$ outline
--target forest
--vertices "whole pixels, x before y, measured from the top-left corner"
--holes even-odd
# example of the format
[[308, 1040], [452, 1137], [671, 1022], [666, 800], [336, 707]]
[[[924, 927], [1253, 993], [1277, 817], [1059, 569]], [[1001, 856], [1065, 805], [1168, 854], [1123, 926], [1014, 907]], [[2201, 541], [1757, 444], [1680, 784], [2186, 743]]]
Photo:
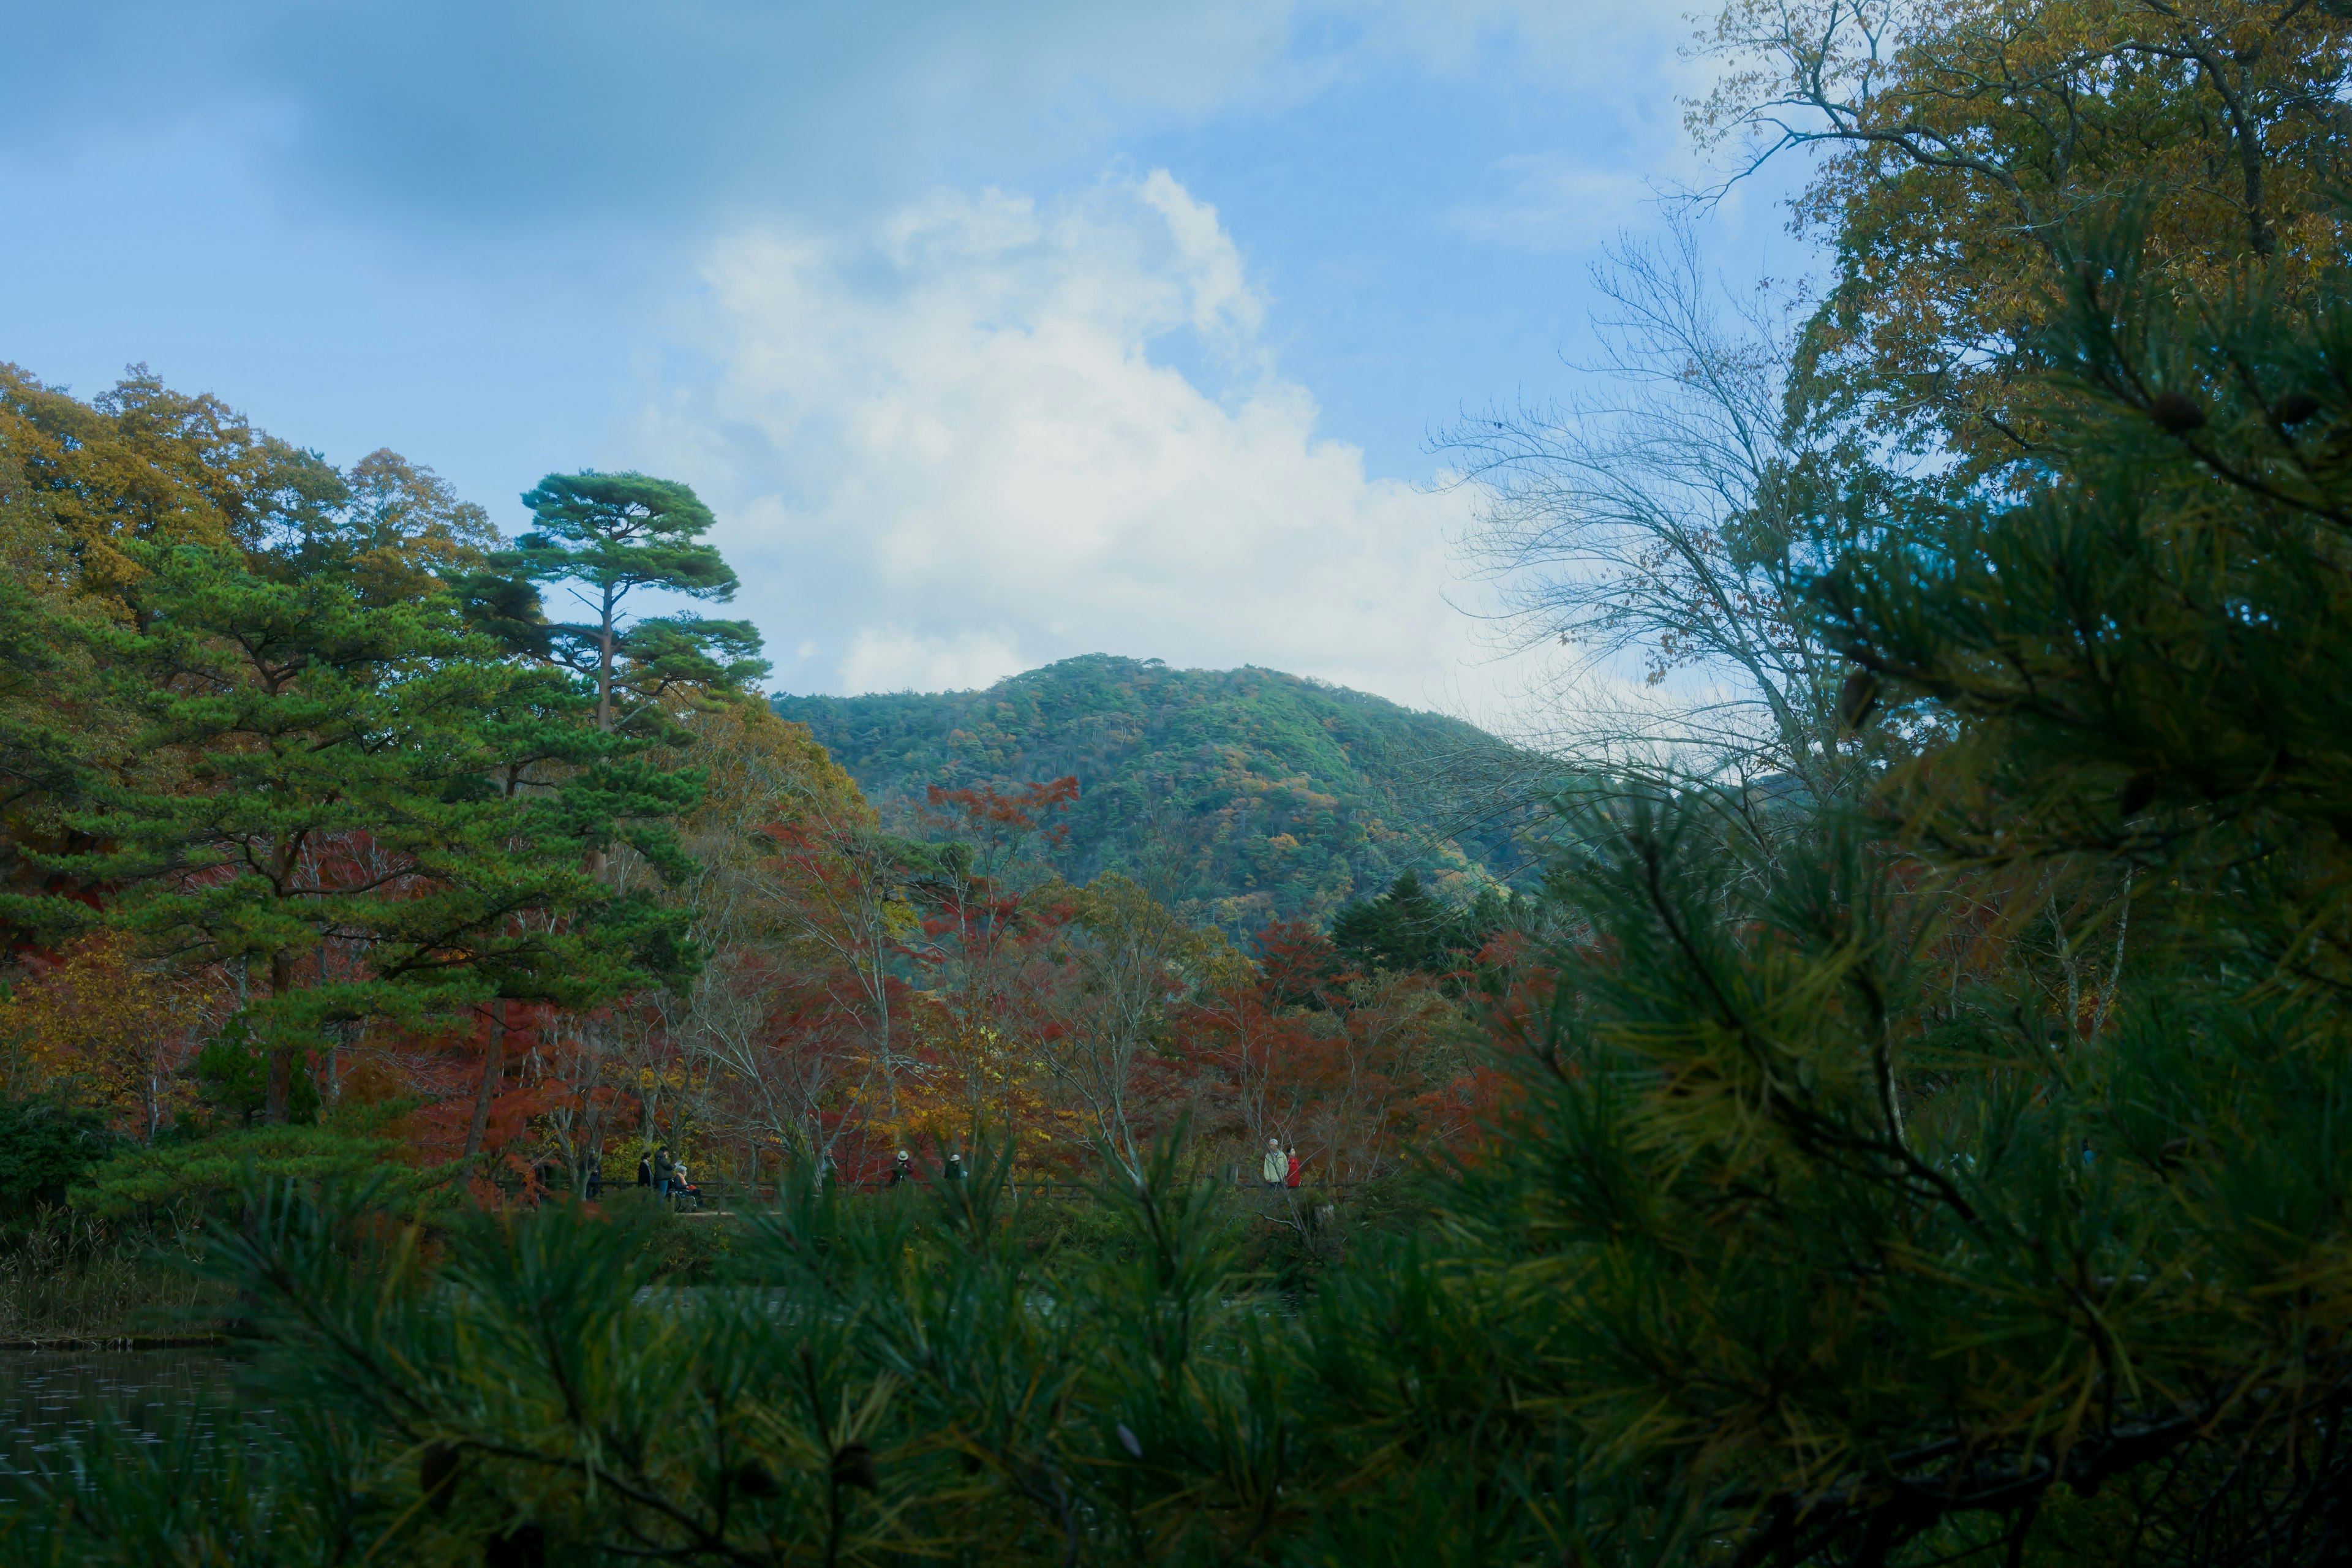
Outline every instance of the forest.
[[[495, 1203], [579, 1193], [662, 1149], [711, 1180], [772, 1189], [791, 1163], [879, 1182], [903, 1147], [940, 1154], [984, 1130], [1056, 1178], [1102, 1157], [1129, 1167], [1180, 1118], [1206, 1149], [1280, 1141], [1335, 1183], [1395, 1172], [1410, 1147], [1457, 1136], [1476, 1112], [1464, 978], [1501, 918], [1490, 891], [1482, 931], [1383, 965], [1302, 924], [1264, 921], [1241, 941], [1181, 919], [1118, 871], [1069, 883], [1055, 864], [1084, 795], [1072, 777], [971, 788], [932, 784], [913, 837], [892, 832], [804, 726], [777, 719], [750, 685], [766, 670], [746, 623], [631, 612], [647, 589], [723, 601], [735, 583], [688, 487], [635, 475], [552, 475], [528, 498], [541, 530], [505, 542], [428, 470], [381, 451], [341, 473], [218, 406], [135, 375], [88, 405], [8, 371], [11, 533], [18, 562], [7, 906], [17, 972], [0, 1012], [18, 1176], [5, 1203], [185, 1227], [243, 1182], [402, 1166], [407, 1187]], [[1407, 877], [1396, 900], [1358, 901], [1444, 932], [1454, 916]], [[594, 620], [551, 622], [541, 603], [551, 585], [584, 586]], [[1296, 1017], [1265, 989], [1268, 954], [1318, 1000]]]
[[[1563, 711], [1549, 754], [1480, 765], [1527, 874], [1454, 849], [1384, 847], [1362, 784], [1400, 724], [1369, 703], [1254, 670], [1211, 678], [1100, 658], [953, 699], [765, 700], [751, 627], [657, 606], [728, 601], [737, 584], [691, 489], [638, 473], [550, 474], [512, 540], [421, 466], [382, 451], [344, 470], [140, 373], [86, 403], [12, 369], [0, 391], [0, 734], [13, 970], [1, 1012], [11, 1294], [135, 1249], [238, 1361], [236, 1397], [157, 1444], [90, 1436], [0, 1498], [0, 1563], [1685, 1564], [2333, 1564], [2352, 1546], [2352, 276], [2345, 267], [2352, 16], [2304, 0], [1978, 0], [1912, 9], [1736, 0], [1700, 40], [1725, 70], [1690, 130], [1739, 163], [1810, 153], [1794, 216], [1824, 281], [1786, 299], [1723, 285], [1681, 220], [1662, 242], [1622, 244], [1597, 279], [1612, 396], [1464, 420], [1446, 449], [1483, 508], [1465, 556], [1507, 595], [1511, 632], [1649, 694]], [[635, 1187], [633, 1165], [682, 1155], [725, 1213]], [[1319, 864], [1273, 876], [1244, 798]], [[1113, 814], [1160, 809], [1207, 826], [1121, 840]], [[1268, 737], [1313, 725], [1347, 752], [1322, 762]]]
[[1403, 709], [1378, 698], [1267, 670], [1176, 670], [1156, 662], [1097, 655], [1060, 661], [974, 692], [772, 699], [779, 715], [805, 724], [894, 827], [921, 837], [930, 786], [1012, 788], [1027, 780], [1074, 777], [1081, 785], [1049, 858], [1059, 874], [1076, 882], [1113, 870], [1150, 887], [1178, 913], [1243, 940], [1275, 920], [1324, 925], [1344, 906], [1373, 897], [1407, 869], [1456, 903], [1532, 879], [1534, 858], [1514, 837], [1536, 795], [1520, 791], [1517, 810], [1496, 811], [1461, 787], [1465, 776], [1538, 763], [1459, 720]]

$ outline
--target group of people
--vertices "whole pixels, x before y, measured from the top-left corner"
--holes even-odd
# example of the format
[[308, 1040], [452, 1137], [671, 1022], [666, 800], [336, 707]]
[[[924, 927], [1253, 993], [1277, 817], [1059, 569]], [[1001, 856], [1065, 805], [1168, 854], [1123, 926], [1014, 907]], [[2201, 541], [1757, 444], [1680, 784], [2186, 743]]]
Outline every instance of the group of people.
[[1262, 1183], [1267, 1188], [1296, 1188], [1300, 1185], [1303, 1165], [1295, 1149], [1285, 1149], [1279, 1139], [1271, 1137], [1267, 1140], [1266, 1150], [1262, 1165]]
[[[659, 1199], [684, 1198], [699, 1205], [701, 1190], [691, 1182], [686, 1162], [663, 1144], [642, 1155], [637, 1168], [636, 1186], [651, 1189]], [[1304, 1165], [1294, 1148], [1285, 1148], [1279, 1139], [1269, 1137], [1262, 1164], [1262, 1184], [1268, 1188], [1298, 1188]], [[892, 1188], [917, 1178], [908, 1150], [898, 1150], [885, 1184]], [[946, 1155], [940, 1173], [945, 1180], [959, 1180], [965, 1176], [964, 1162], [959, 1151]], [[830, 1178], [832, 1161], [824, 1162]]]
[[[897, 1151], [893, 1163], [886, 1179], [886, 1186], [894, 1187], [916, 1178], [909, 1151], [901, 1149]], [[960, 1151], [951, 1151], [945, 1156], [940, 1172], [943, 1180], [961, 1180], [967, 1174]]]
[[651, 1187], [658, 1198], [667, 1200], [675, 1196], [699, 1204], [700, 1189], [691, 1182], [685, 1160], [676, 1157], [665, 1144], [642, 1156], [637, 1169], [636, 1184], [640, 1187]]

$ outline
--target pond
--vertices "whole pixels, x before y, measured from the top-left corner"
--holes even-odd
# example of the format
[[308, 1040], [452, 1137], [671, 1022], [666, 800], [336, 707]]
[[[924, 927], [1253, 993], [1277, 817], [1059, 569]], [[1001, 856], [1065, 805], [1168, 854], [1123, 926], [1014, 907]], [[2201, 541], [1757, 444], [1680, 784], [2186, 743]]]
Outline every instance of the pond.
[[[120, 1439], [150, 1444], [194, 1424], [197, 1441], [209, 1439], [216, 1415], [233, 1402], [237, 1359], [221, 1352], [198, 1347], [140, 1350], [0, 1350], [0, 1490], [7, 1490], [16, 1477], [60, 1462], [68, 1446], [102, 1427]], [[269, 1412], [253, 1409], [245, 1415], [266, 1421]]]

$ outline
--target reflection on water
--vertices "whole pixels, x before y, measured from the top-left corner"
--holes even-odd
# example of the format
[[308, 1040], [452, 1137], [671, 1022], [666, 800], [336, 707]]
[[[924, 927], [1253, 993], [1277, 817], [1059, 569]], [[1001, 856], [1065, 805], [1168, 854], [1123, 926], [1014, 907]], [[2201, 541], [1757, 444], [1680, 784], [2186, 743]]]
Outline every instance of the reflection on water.
[[[215, 1422], [234, 1401], [236, 1360], [215, 1351], [185, 1348], [141, 1351], [0, 1351], [0, 1487], [12, 1477], [37, 1469], [42, 1460], [59, 1465], [70, 1442], [83, 1440], [102, 1426], [120, 1440], [150, 1444], [191, 1427], [199, 1442], [210, 1438]], [[268, 1410], [245, 1411], [245, 1418], [267, 1420]]]

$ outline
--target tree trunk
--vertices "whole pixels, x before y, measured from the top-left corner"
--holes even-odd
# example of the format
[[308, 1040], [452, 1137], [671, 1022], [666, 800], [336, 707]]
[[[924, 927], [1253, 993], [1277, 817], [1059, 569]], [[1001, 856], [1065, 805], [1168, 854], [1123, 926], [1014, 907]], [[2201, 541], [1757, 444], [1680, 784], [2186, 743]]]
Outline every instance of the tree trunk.
[[509, 1002], [502, 998], [496, 1003], [483, 1074], [478, 1089], [464, 1153], [468, 1160], [478, 1152], [484, 1139], [490, 1105], [503, 1074], [503, 1049], [508, 1027]]
[[[288, 1116], [294, 1054], [292, 1047], [278, 1043], [269, 1050], [264, 1121], [272, 1124], [284, 1124]], [[273, 955], [270, 963], [272, 1000], [284, 998], [292, 989], [293, 959], [290, 954], [280, 952]]]
[[599, 632], [599, 651], [597, 721], [600, 729], [608, 733], [614, 729], [612, 692], [614, 681], [616, 638], [616, 610], [613, 590], [608, 587], [604, 592]]
[[[610, 734], [614, 728], [613, 690], [615, 646], [614, 610], [609, 591], [604, 603], [599, 642], [600, 652], [597, 682], [596, 722], [601, 731]], [[602, 880], [609, 863], [606, 852], [601, 848], [593, 848], [587, 853], [586, 868], [591, 877]]]

